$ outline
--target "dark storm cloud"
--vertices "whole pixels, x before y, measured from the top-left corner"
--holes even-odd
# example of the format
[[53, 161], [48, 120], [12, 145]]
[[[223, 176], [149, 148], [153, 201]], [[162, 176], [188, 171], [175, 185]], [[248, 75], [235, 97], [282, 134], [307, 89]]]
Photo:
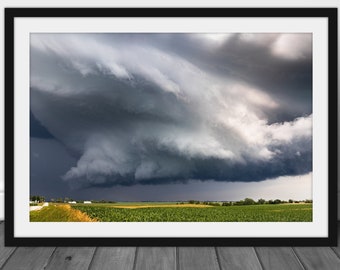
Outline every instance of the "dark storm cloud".
[[72, 157], [60, 143], [53, 139], [39, 138], [31, 138], [30, 141], [30, 195], [43, 195], [47, 198], [65, 197], [69, 195], [69, 186], [62, 180], [61, 176], [72, 166], [76, 165], [76, 159]]
[[30, 110], [30, 137], [43, 138], [53, 138], [52, 134], [43, 126], [41, 124], [35, 117], [33, 113]]
[[[229, 67], [233, 72], [234, 75], [247, 82], [258, 87], [270, 95], [276, 101], [280, 102], [281, 107], [267, 112], [266, 116], [268, 117], [270, 122], [291, 120], [301, 115], [306, 115], [312, 113], [312, 91], [312, 63], [311, 44], [310, 35], [308, 35], [300, 41], [307, 43], [304, 54], [293, 54], [291, 55], [287, 52], [276, 55], [273, 50], [268, 49], [278, 42], [279, 37], [273, 35], [272, 39], [268, 40], [265, 44], [262, 43], [253, 45], [253, 39], [245, 43], [240, 35], [236, 35], [227, 43], [222, 52], [213, 60], [220, 66], [229, 59]], [[222, 75], [228, 75], [228, 72], [222, 72]], [[289, 42], [300, 42], [296, 41], [292, 40]], [[293, 50], [293, 48], [289, 48], [286, 50]]]
[[279, 176], [304, 174], [311, 171], [311, 35], [300, 34], [288, 35], [268, 34], [242, 35], [166, 34], [162, 35], [132, 34], [64, 34], [33, 34], [31, 38], [31, 108], [38, 121], [77, 158], [77, 164], [65, 170], [63, 178], [75, 187], [105, 187], [113, 185], [156, 184], [174, 182], [185, 182], [189, 179], [228, 181], [258, 181]]
[[264, 34], [232, 34], [223, 40], [222, 34], [220, 40], [205, 40], [204, 36], [196, 35], [179, 35], [174, 39], [162, 37], [159, 38], [161, 44], [166, 48], [174, 51], [181, 56], [198, 65], [203, 69], [216, 75], [233, 78], [235, 80], [240, 80], [260, 88], [269, 94], [276, 101], [280, 101], [280, 107], [273, 110], [267, 111], [266, 117], [272, 122], [292, 120], [301, 115], [306, 115], [312, 113], [312, 59], [311, 34], [294, 35]]
[[177, 34], [175, 39], [172, 34], [153, 34], [149, 35], [137, 34], [133, 35], [119, 34], [119, 38], [109, 35], [102, 35], [97, 37], [105, 42], [134, 43], [142, 44], [142, 46], [153, 46], [157, 43], [157, 47], [170, 53], [178, 55], [196, 65], [201, 69], [216, 76], [227, 77], [245, 82], [259, 88], [270, 95], [273, 100], [280, 102], [280, 107], [266, 111], [266, 117], [270, 123], [286, 121], [290, 121], [302, 115], [309, 115], [312, 111], [312, 49], [311, 34], [273, 34], [184, 34]]

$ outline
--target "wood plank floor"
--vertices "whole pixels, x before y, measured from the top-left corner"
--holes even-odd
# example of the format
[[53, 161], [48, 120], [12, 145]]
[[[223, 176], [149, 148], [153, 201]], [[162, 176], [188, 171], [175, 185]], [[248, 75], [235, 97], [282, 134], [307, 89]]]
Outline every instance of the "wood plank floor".
[[[245, 270], [264, 270], [268, 269], [283, 270], [310, 270], [333, 270], [340, 269], [340, 244], [336, 247], [214, 247], [92, 247], [4, 247], [4, 222], [0, 222], [0, 269], [9, 270], [60, 270], [68, 269], [77, 270], [109, 269], [138, 270], [162, 269], [167, 270], [222, 270], [226, 269]], [[338, 226], [339, 236], [338, 242], [340, 243], [340, 222]]]

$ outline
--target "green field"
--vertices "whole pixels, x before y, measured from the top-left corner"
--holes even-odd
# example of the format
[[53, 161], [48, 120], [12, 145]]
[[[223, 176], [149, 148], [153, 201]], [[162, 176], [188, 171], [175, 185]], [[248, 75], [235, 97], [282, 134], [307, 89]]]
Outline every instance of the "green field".
[[102, 204], [80, 205], [72, 205], [72, 209], [77, 209], [86, 214], [92, 219], [103, 222], [312, 222], [312, 204], [307, 203], [303, 204], [251, 205], [234, 206], [198, 207], [185, 205], [167, 204], [142, 204], [131, 203], [129, 204]]

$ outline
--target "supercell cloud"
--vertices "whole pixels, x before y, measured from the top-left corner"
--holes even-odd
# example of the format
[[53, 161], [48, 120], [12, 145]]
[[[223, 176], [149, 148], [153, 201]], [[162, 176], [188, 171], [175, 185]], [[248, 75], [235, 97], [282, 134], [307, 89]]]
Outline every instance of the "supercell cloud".
[[77, 161], [65, 171], [62, 178], [74, 187], [105, 187], [114, 185], [157, 184], [176, 182], [186, 182], [190, 179], [225, 181], [258, 181], [282, 176], [307, 174], [312, 171], [312, 122], [311, 99], [312, 62], [311, 35], [306, 34], [103, 34], [31, 34], [31, 76], [30, 80], [31, 108], [34, 120], [45, 129], [44, 133], [59, 141]]

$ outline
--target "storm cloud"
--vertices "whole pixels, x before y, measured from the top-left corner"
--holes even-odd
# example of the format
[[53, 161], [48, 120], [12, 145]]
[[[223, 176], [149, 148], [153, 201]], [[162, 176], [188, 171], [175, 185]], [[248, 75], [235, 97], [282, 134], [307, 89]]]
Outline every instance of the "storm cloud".
[[47, 130], [37, 133], [56, 138], [77, 161], [76, 165], [67, 169], [62, 178], [74, 187], [105, 187], [114, 185], [159, 184], [197, 180], [234, 181], [259, 181], [282, 176], [307, 174], [312, 171], [312, 121], [311, 100], [312, 54], [310, 34], [31, 34], [30, 83], [31, 110], [35, 120]]

